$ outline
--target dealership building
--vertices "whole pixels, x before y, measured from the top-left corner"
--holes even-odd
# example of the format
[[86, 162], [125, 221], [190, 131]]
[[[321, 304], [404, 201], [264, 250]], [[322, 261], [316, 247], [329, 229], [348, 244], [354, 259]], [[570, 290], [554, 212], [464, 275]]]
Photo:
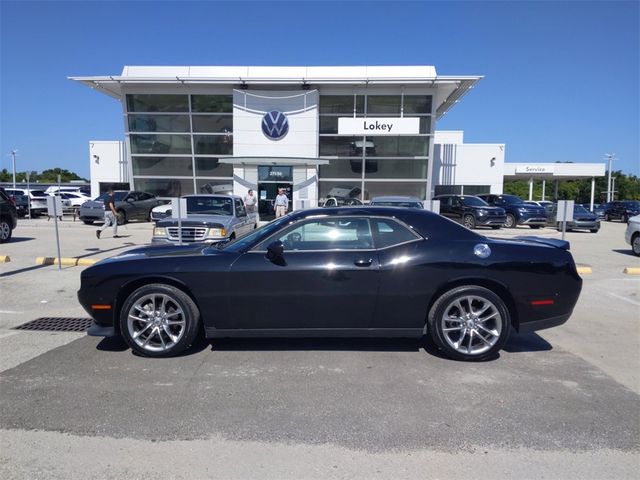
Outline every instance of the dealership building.
[[232, 192], [243, 197], [250, 188], [258, 194], [260, 212], [267, 215], [278, 188], [285, 188], [293, 209], [314, 207], [330, 197], [357, 197], [365, 202], [379, 195], [408, 195], [427, 200], [440, 193], [502, 193], [505, 144], [464, 144], [461, 132], [436, 132], [436, 123], [483, 77], [479, 76], [440, 76], [433, 66], [247, 67], [169, 67], [127, 66], [119, 76], [70, 77], [122, 103], [125, 142], [90, 142], [90, 160], [94, 196], [109, 183], [146, 191], [165, 198], [194, 193]]

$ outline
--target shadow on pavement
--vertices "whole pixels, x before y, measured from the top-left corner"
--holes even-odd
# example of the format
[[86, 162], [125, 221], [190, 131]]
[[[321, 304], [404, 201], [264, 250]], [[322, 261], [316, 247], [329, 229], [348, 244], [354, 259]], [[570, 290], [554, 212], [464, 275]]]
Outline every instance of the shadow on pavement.
[[33, 240], [36, 238], [32, 237], [17, 237], [13, 236], [10, 241], [10, 243], [26, 242], [27, 241]]
[[503, 349], [508, 352], [513, 353], [527, 352], [544, 351], [548, 351], [553, 349], [552, 345], [535, 333], [519, 334], [513, 332]]
[[85, 248], [84, 250], [90, 252], [82, 255], [78, 255], [76, 258], [82, 258], [90, 256], [95, 254], [104, 253], [125, 248], [129, 248], [138, 244], [131, 242], [126, 242], [120, 246], [107, 249], [93, 248]]
[[612, 252], [627, 255], [634, 257], [636, 257], [636, 256], [631, 249], [631, 247], [628, 249], [613, 249]]

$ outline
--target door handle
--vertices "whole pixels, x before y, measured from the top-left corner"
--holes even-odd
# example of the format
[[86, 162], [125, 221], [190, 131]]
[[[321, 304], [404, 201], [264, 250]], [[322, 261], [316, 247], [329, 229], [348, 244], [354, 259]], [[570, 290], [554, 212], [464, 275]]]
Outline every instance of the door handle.
[[360, 259], [356, 259], [354, 262], [354, 264], [358, 267], [367, 267], [371, 265], [372, 264], [372, 260], [371, 258], [367, 259], [366, 258], [362, 258]]

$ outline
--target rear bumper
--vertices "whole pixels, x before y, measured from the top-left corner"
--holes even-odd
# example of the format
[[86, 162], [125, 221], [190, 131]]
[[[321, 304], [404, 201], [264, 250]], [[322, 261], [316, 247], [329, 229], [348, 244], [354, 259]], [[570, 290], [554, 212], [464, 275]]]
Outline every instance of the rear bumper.
[[526, 333], [535, 331], [555, 327], [564, 324], [571, 316], [572, 312], [567, 314], [549, 318], [531, 321], [524, 323], [520, 324], [518, 329], [519, 333]]
[[113, 326], [106, 326], [98, 324], [94, 321], [86, 332], [88, 336], [105, 337], [112, 337], [118, 335], [118, 334]]

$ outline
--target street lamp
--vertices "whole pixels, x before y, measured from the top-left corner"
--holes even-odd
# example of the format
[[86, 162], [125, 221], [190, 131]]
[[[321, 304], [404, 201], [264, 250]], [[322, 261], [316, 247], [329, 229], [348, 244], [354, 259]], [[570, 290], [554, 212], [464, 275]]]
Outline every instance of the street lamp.
[[615, 153], [607, 153], [604, 158], [608, 159], [608, 172], [607, 195], [607, 202], [613, 201], [612, 200], [612, 194], [611, 196], [612, 188], [612, 179], [611, 174], [612, 166], [612, 162], [615, 158]]
[[10, 154], [12, 157], [13, 177], [13, 189], [17, 188], [16, 187], [16, 168], [15, 159], [17, 152], [17, 150], [15, 149], [11, 151]]

